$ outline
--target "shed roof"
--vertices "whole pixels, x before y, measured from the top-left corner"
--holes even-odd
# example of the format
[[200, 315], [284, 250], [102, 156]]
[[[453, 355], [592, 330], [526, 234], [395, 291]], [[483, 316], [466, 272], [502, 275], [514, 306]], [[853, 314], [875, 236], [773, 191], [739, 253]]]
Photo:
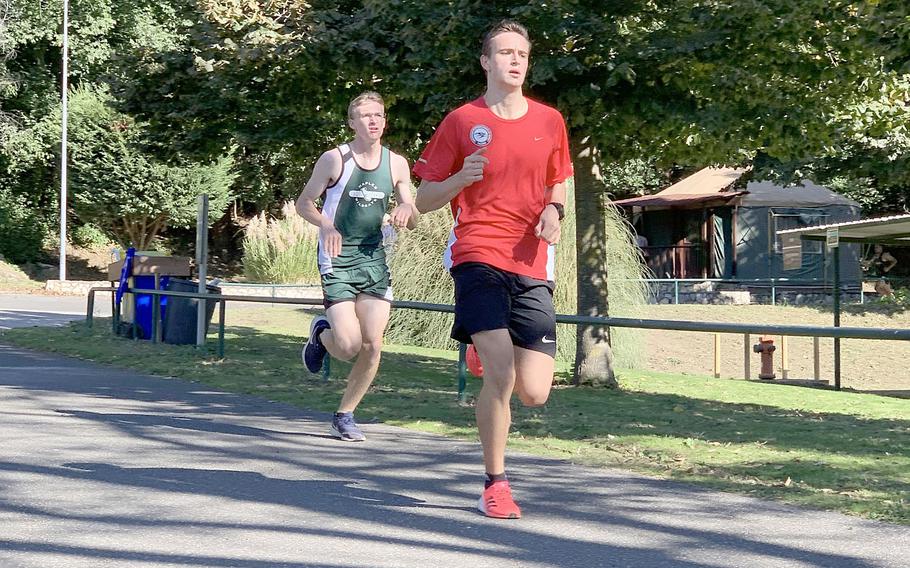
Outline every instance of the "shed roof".
[[614, 201], [615, 205], [647, 207], [645, 206], [664, 207], [698, 204], [708, 205], [712, 202], [722, 204], [737, 196], [742, 195], [741, 191], [727, 191], [732, 185], [746, 170], [741, 168], [704, 168], [656, 194]]
[[787, 187], [777, 185], [770, 181], [750, 182], [746, 185], [746, 193], [739, 202], [741, 206], [764, 207], [778, 206], [797, 207], [814, 207], [838, 205], [860, 208], [858, 203], [823, 186], [817, 185], [808, 180], [804, 180], [798, 185]]
[[749, 207], [820, 207], [837, 205], [860, 208], [858, 203], [823, 186], [817, 185], [808, 180], [804, 180], [798, 185], [787, 187], [777, 185], [769, 181], [750, 181], [744, 190], [731, 190], [732, 184], [748, 170], [741, 168], [718, 168], [708, 167], [695, 173], [656, 194], [614, 201], [614, 204], [625, 207], [669, 208], [674, 207], [687, 208], [723, 205], [738, 197], [738, 205]]

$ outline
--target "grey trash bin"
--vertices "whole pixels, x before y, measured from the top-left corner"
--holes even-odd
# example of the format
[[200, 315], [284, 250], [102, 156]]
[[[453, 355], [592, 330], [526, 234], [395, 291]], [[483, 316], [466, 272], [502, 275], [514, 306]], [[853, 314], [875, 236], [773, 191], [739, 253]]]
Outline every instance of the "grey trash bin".
[[[162, 338], [164, 342], [172, 344], [196, 344], [198, 299], [192, 298], [168, 296], [164, 311]], [[165, 289], [170, 291], [187, 292], [198, 292], [198, 282], [182, 279], [170, 278]], [[213, 300], [207, 300], [205, 313], [206, 321], [206, 332], [209, 328], [217, 301]], [[207, 285], [207, 294], [221, 294], [220, 287], [212, 285]]]

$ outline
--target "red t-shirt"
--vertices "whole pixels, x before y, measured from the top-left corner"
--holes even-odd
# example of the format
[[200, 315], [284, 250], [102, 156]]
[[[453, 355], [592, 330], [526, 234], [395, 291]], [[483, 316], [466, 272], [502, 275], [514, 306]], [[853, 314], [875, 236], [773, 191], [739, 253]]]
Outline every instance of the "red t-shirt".
[[445, 117], [414, 167], [413, 172], [423, 180], [434, 182], [443, 181], [462, 168], [464, 158], [483, 146], [488, 147], [484, 155], [489, 161], [483, 171], [483, 179], [463, 189], [450, 203], [455, 222], [444, 258], [446, 269], [465, 262], [482, 262], [506, 271], [543, 280], [554, 280], [555, 249], [533, 234], [540, 216], [548, 201], [546, 189], [569, 178], [573, 173], [564, 118], [556, 109], [528, 99], [528, 112], [519, 119], [502, 119], [490, 111], [481, 97], [455, 110]]

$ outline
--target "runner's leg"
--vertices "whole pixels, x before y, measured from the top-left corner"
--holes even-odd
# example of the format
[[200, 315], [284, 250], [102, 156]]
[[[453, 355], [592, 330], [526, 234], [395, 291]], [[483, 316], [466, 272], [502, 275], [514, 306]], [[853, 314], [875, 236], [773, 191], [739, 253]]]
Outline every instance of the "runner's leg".
[[471, 336], [484, 368], [484, 378], [481, 390], [476, 400], [475, 411], [479, 434], [483, 449], [486, 472], [490, 474], [502, 474], [505, 470], [504, 455], [511, 419], [510, 400], [515, 384], [515, 365], [512, 341], [508, 331], [504, 329], [477, 332]]
[[514, 347], [514, 351], [516, 374], [516, 391], [524, 406], [540, 406], [546, 403], [550, 393], [553, 381], [555, 364], [554, 358], [545, 353], [518, 347]]
[[366, 294], [359, 294], [353, 304], [355, 311], [355, 317], [359, 324], [360, 349], [353, 367], [348, 377], [347, 385], [339, 407], [339, 412], [353, 412], [366, 393], [377, 373], [380, 361], [383, 335], [389, 319], [391, 304], [386, 300]]
[[325, 330], [319, 335], [319, 339], [331, 355], [338, 360], [349, 361], [361, 351], [362, 338], [361, 327], [356, 310], [356, 298], [355, 301], [342, 301], [333, 304], [326, 309], [326, 315], [332, 328]]

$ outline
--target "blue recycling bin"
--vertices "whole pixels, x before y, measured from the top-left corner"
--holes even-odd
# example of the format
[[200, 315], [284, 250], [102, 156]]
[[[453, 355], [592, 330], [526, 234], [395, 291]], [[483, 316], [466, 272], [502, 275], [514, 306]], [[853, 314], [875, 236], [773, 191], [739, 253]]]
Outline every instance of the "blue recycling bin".
[[[199, 298], [173, 297], [168, 297], [168, 303], [163, 320], [163, 328], [162, 341], [171, 344], [195, 344], [196, 340], [198, 306]], [[198, 292], [198, 282], [171, 277], [164, 289], [171, 291], [186, 292]], [[206, 307], [205, 312], [207, 333], [213, 316], [216, 300], [206, 300]], [[221, 294], [220, 286], [206, 285], [207, 293], [212, 294]]]
[[[136, 294], [135, 305], [134, 321], [137, 326], [140, 339], [149, 339], [152, 337], [154, 310], [153, 311], [155, 296], [148, 294]], [[133, 287], [139, 289], [154, 289], [155, 285], [155, 279], [154, 275], [132, 276]], [[163, 321], [164, 315], [167, 309], [168, 298], [164, 296], [160, 296], [157, 298], [160, 303], [160, 316], [159, 325]], [[161, 289], [167, 289], [170, 278], [169, 276], [160, 276], [159, 281]]]

